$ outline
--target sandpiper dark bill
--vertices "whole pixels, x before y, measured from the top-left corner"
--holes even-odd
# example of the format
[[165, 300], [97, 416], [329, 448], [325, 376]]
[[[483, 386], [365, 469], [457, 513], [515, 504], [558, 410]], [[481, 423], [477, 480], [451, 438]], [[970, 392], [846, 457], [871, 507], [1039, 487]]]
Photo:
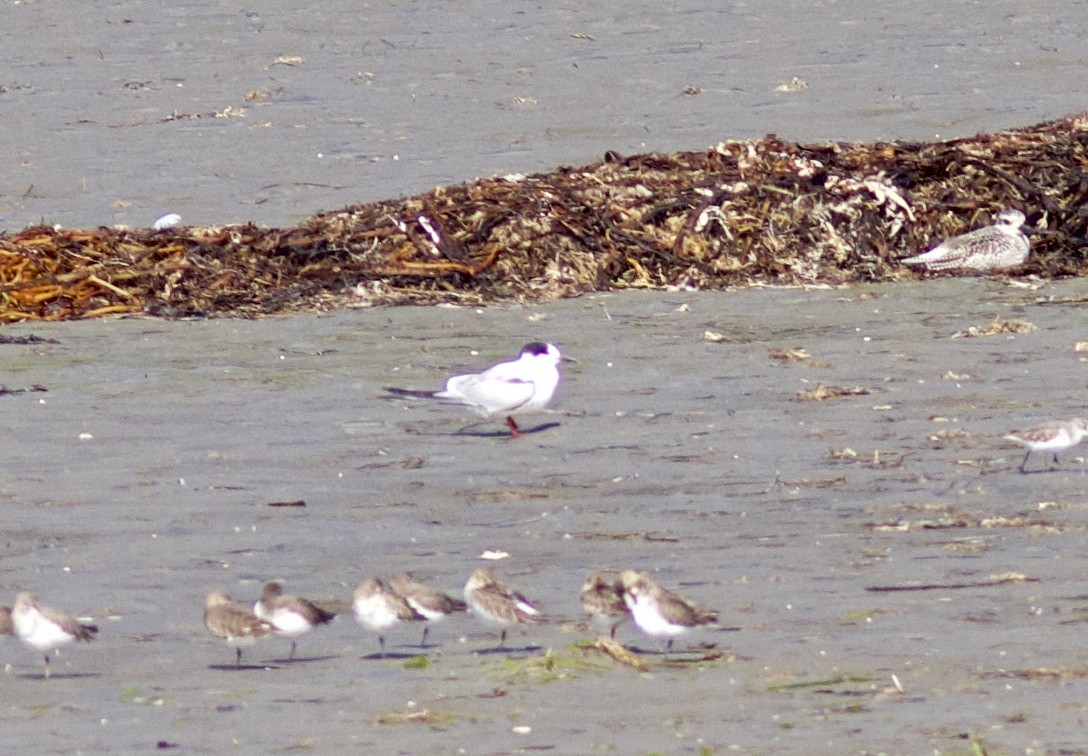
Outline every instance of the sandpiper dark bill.
[[298, 638], [310, 632], [320, 625], [329, 623], [336, 615], [317, 606], [308, 600], [299, 596], [284, 594], [282, 584], [272, 581], [264, 585], [261, 598], [255, 603], [253, 612], [255, 616], [273, 625], [278, 634], [291, 640], [291, 648], [289, 659], [293, 659], [296, 651]]
[[1066, 421], [1051, 421], [1027, 429], [1014, 431], [1004, 436], [1005, 439], [1019, 444], [1027, 449], [1019, 469], [1019, 473], [1025, 473], [1027, 461], [1033, 452], [1052, 452], [1054, 465], [1059, 466], [1058, 453], [1078, 445], [1088, 434], [1088, 421], [1079, 417]]
[[500, 626], [501, 630], [499, 649], [504, 648], [508, 628], [520, 624], [531, 624], [543, 622], [545, 618], [539, 609], [523, 596], [504, 587], [497, 582], [492, 567], [480, 567], [473, 571], [466, 583], [464, 590], [465, 601], [473, 614], [483, 621]]
[[624, 570], [620, 575], [625, 602], [640, 630], [651, 637], [667, 638], [667, 650], [671, 651], [674, 638], [694, 628], [716, 622], [717, 612], [703, 609], [679, 594], [666, 590], [646, 574], [632, 570]]
[[83, 623], [71, 614], [58, 608], [38, 603], [32, 593], [20, 592], [16, 597], [11, 612], [11, 622], [15, 635], [26, 645], [43, 653], [45, 669], [44, 678], [50, 678], [50, 655], [59, 648], [77, 641], [89, 642], [94, 639], [98, 631], [97, 626]]
[[583, 611], [589, 615], [595, 626], [604, 626], [609, 628], [610, 637], [614, 639], [618, 626], [629, 618], [630, 614], [623, 596], [623, 588], [618, 578], [608, 579], [601, 570], [592, 570], [583, 585], [580, 595], [580, 601]]
[[1026, 219], [1023, 213], [1014, 209], [1005, 209], [998, 216], [996, 223], [946, 240], [927, 252], [900, 260], [907, 265], [921, 265], [932, 271], [955, 269], [986, 273], [1003, 270], [1020, 265], [1027, 259], [1030, 249], [1030, 242], [1021, 229]]
[[552, 400], [560, 379], [558, 364], [563, 359], [557, 347], [550, 343], [532, 342], [523, 347], [517, 359], [500, 363], [480, 373], [454, 376], [448, 379], [445, 389], [440, 391], [423, 391], [386, 387], [386, 391], [397, 395], [433, 399], [469, 407], [483, 417], [506, 415], [506, 423], [513, 437], [522, 435], [513, 415], [540, 411]]
[[402, 597], [389, 588], [381, 578], [364, 579], [353, 592], [353, 612], [358, 623], [365, 628], [378, 634], [381, 656], [385, 657], [385, 632], [402, 622], [424, 621], [424, 617], [419, 613]]
[[420, 647], [425, 648], [430, 624], [437, 622], [454, 613], [465, 611], [467, 607], [465, 603], [414, 579], [407, 573], [400, 573], [390, 578], [389, 587], [406, 601], [425, 620]]
[[261, 619], [252, 613], [246, 606], [236, 602], [227, 594], [221, 591], [212, 591], [206, 598], [204, 606], [204, 622], [207, 629], [215, 636], [226, 640], [236, 651], [235, 667], [240, 666], [242, 647], [252, 645], [255, 639], [274, 634], [276, 629], [271, 623]]

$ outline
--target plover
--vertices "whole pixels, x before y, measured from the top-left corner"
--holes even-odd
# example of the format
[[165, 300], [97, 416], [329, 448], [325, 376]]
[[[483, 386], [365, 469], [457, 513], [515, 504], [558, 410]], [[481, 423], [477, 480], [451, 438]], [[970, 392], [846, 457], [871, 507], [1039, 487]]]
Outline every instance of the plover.
[[1026, 219], [1023, 213], [1014, 209], [1006, 209], [999, 214], [995, 224], [948, 239], [927, 252], [900, 260], [907, 265], [923, 265], [930, 270], [962, 269], [979, 272], [997, 271], [1017, 266], [1027, 259], [1030, 249], [1030, 242], [1021, 229]]
[[206, 627], [214, 636], [225, 639], [236, 650], [236, 666], [240, 665], [243, 646], [251, 645], [255, 639], [273, 634], [276, 630], [273, 624], [261, 619], [249, 611], [247, 607], [234, 601], [229, 595], [221, 591], [212, 591], [206, 598], [204, 606], [204, 622]]
[[1014, 431], [1004, 436], [1004, 438], [1022, 445], [1028, 449], [1019, 468], [1021, 474], [1026, 473], [1025, 466], [1032, 452], [1053, 452], [1054, 465], [1059, 465], [1058, 453], [1079, 444], [1088, 434], [1088, 420], [1075, 418], [1068, 421], [1051, 421], [1027, 429]]
[[46, 679], [50, 676], [50, 654], [60, 647], [78, 641], [88, 642], [94, 639], [99, 629], [96, 625], [82, 623], [69, 613], [57, 608], [38, 603], [32, 593], [20, 592], [16, 597], [11, 612], [11, 622], [15, 635], [27, 645], [43, 653]]
[[589, 615], [596, 626], [602, 625], [610, 627], [610, 637], [614, 639], [618, 626], [628, 618], [630, 614], [623, 596], [623, 586], [617, 579], [609, 580], [601, 570], [594, 570], [589, 573], [580, 593], [580, 602], [584, 612]]
[[632, 570], [624, 570], [620, 575], [625, 602], [639, 628], [649, 636], [668, 638], [667, 649], [671, 651], [673, 638], [696, 627], [713, 623], [717, 620], [717, 613], [699, 607], [687, 599], [662, 587], [646, 574]]
[[467, 607], [465, 603], [431, 587], [414, 580], [409, 573], [400, 573], [390, 578], [389, 587], [400, 596], [420, 615], [426, 620], [420, 645], [425, 648], [430, 624], [441, 620], [453, 613], [465, 611]]
[[315, 629], [317, 625], [329, 623], [336, 615], [317, 606], [306, 599], [298, 596], [283, 594], [282, 584], [272, 581], [264, 585], [261, 598], [255, 603], [253, 611], [255, 616], [272, 624], [279, 634], [290, 639], [291, 643], [290, 659], [294, 658], [298, 638]]
[[464, 590], [465, 601], [472, 613], [482, 620], [502, 626], [499, 648], [504, 648], [508, 627], [513, 625], [539, 623], [544, 621], [544, 617], [540, 610], [520, 594], [511, 591], [501, 585], [496, 581], [493, 569], [486, 567], [479, 567], [471, 574], [466, 583]]
[[381, 655], [385, 657], [385, 632], [402, 621], [424, 621], [424, 616], [419, 613], [402, 597], [393, 591], [379, 578], [363, 580], [353, 592], [353, 612], [358, 623], [368, 630], [378, 633]]
[[480, 373], [454, 376], [448, 379], [445, 389], [440, 391], [422, 391], [385, 387], [385, 390], [396, 395], [437, 399], [445, 402], [469, 407], [484, 417], [506, 414], [506, 423], [512, 436], [518, 437], [521, 433], [513, 415], [542, 410], [554, 397], [560, 378], [558, 363], [563, 359], [557, 347], [550, 343], [532, 342], [524, 346], [516, 360], [499, 363]]

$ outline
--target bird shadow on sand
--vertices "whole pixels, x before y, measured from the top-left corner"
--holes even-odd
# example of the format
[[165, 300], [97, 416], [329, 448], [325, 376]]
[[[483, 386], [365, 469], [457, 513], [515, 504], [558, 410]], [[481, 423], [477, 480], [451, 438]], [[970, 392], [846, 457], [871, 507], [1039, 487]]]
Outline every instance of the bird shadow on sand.
[[628, 652], [641, 656], [650, 656], [664, 658], [675, 658], [682, 660], [686, 657], [702, 657], [717, 650], [716, 644], [710, 643], [704, 643], [691, 646], [675, 646], [669, 649], [664, 646], [656, 648], [645, 648], [632, 644], [623, 644]]
[[340, 658], [336, 655], [323, 655], [321, 656], [298, 656], [291, 658], [282, 658], [269, 660], [272, 664], [281, 665], [303, 664], [328, 661]]
[[542, 651], [543, 647], [539, 645], [529, 645], [521, 647], [514, 647], [505, 645], [474, 650], [473, 654], [481, 656], [498, 655], [533, 654]]
[[270, 663], [244, 664], [212, 664], [208, 665], [208, 669], [216, 671], [227, 672], [236, 672], [262, 670], [272, 670], [281, 668], [278, 663], [268, 662]]
[[37, 680], [41, 681], [91, 679], [101, 677], [101, 673], [59, 673], [53, 672], [47, 677], [43, 672], [33, 673], [28, 672], [16, 675], [17, 678], [27, 680]]
[[[476, 438], [515, 438], [511, 434], [509, 430], [472, 430], [479, 426], [471, 425], [460, 429], [453, 433], [445, 435], [475, 437]], [[556, 428], [560, 426], [559, 422], [552, 421], [531, 427], [519, 427], [519, 436], [525, 436], [535, 434]]]
[[401, 661], [413, 659], [421, 655], [418, 653], [414, 653], [395, 651], [380, 652], [380, 651], [358, 657], [364, 661], [387, 660], [401, 660]]

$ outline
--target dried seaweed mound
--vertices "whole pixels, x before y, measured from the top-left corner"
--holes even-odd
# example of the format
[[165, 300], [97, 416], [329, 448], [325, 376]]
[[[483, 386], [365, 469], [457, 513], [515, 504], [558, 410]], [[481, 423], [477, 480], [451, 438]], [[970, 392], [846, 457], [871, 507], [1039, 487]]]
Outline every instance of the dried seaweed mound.
[[710, 289], [767, 284], [796, 285], [901, 279], [920, 275], [895, 262], [949, 236], [990, 221], [1003, 206], [1025, 210], [1034, 253], [1022, 271], [1050, 277], [1078, 275], [1086, 270], [1088, 218], [1088, 113], [1030, 127], [950, 142], [796, 145], [769, 136], [759, 141], [726, 141], [704, 152], [623, 156], [610, 151], [603, 162], [536, 175], [498, 177], [442, 188], [414, 197], [360, 205], [316, 215], [296, 228], [273, 229], [244, 226], [150, 230], [32, 228], [0, 236], [0, 321], [79, 318], [116, 313], [253, 316], [282, 311], [400, 303], [538, 301], [598, 290], [676, 286]]

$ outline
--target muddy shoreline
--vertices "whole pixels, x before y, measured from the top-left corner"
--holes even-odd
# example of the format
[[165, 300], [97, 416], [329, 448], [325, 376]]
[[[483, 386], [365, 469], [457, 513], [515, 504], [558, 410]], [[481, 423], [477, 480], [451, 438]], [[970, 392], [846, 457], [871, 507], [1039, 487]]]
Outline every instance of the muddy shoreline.
[[[57, 343], [5, 346], [5, 386], [44, 385], [49, 391], [6, 396], [3, 580], [8, 592], [31, 587], [49, 601], [97, 618], [102, 640], [63, 652], [50, 682], [40, 680], [40, 659], [11, 640], [3, 645], [9, 678], [0, 699], [10, 742], [26, 750], [130, 752], [164, 740], [188, 751], [372, 748], [500, 753], [526, 749], [717, 752], [964, 752], [973, 738], [997, 752], [1079, 752], [1084, 693], [1082, 553], [1088, 469], [1081, 451], [1066, 452], [1061, 471], [1019, 476], [1020, 450], [999, 438], [1012, 428], [1083, 411], [1079, 280], [1023, 289], [993, 280], [948, 280], [843, 289], [594, 295], [535, 308], [401, 308], [253, 321], [124, 320], [11, 326], [4, 333], [56, 339]], [[373, 659], [378, 643], [346, 617], [302, 640], [299, 662], [284, 664], [285, 640], [247, 650], [257, 669], [231, 670], [232, 651], [205, 633], [199, 617], [204, 593], [216, 587], [253, 601], [265, 579], [280, 578], [303, 596], [344, 600], [362, 577], [405, 569], [455, 592], [487, 548], [508, 551], [497, 572], [541, 604], [557, 622], [512, 636], [512, 654], [486, 653], [496, 636], [466, 617], [435, 627], [426, 667], [415, 668], [416, 626], [390, 634], [397, 658]], [[693, 652], [673, 662], [628, 625], [619, 639], [643, 652], [651, 671], [639, 674], [583, 647], [577, 593], [588, 568], [641, 568], [722, 613], [723, 628], [685, 638]], [[554, 339], [573, 357], [546, 430], [512, 442], [455, 409], [382, 399], [381, 385], [432, 386], [452, 370], [502, 359], [530, 337]], [[1009, 336], [950, 338], [1000, 317], [1026, 320], [1038, 330]], [[825, 401], [798, 400], [817, 385], [863, 391]], [[779, 352], [799, 348], [811, 359], [782, 362]], [[700, 662], [708, 643], [721, 657]], [[299, 499], [306, 507], [268, 506]]]

